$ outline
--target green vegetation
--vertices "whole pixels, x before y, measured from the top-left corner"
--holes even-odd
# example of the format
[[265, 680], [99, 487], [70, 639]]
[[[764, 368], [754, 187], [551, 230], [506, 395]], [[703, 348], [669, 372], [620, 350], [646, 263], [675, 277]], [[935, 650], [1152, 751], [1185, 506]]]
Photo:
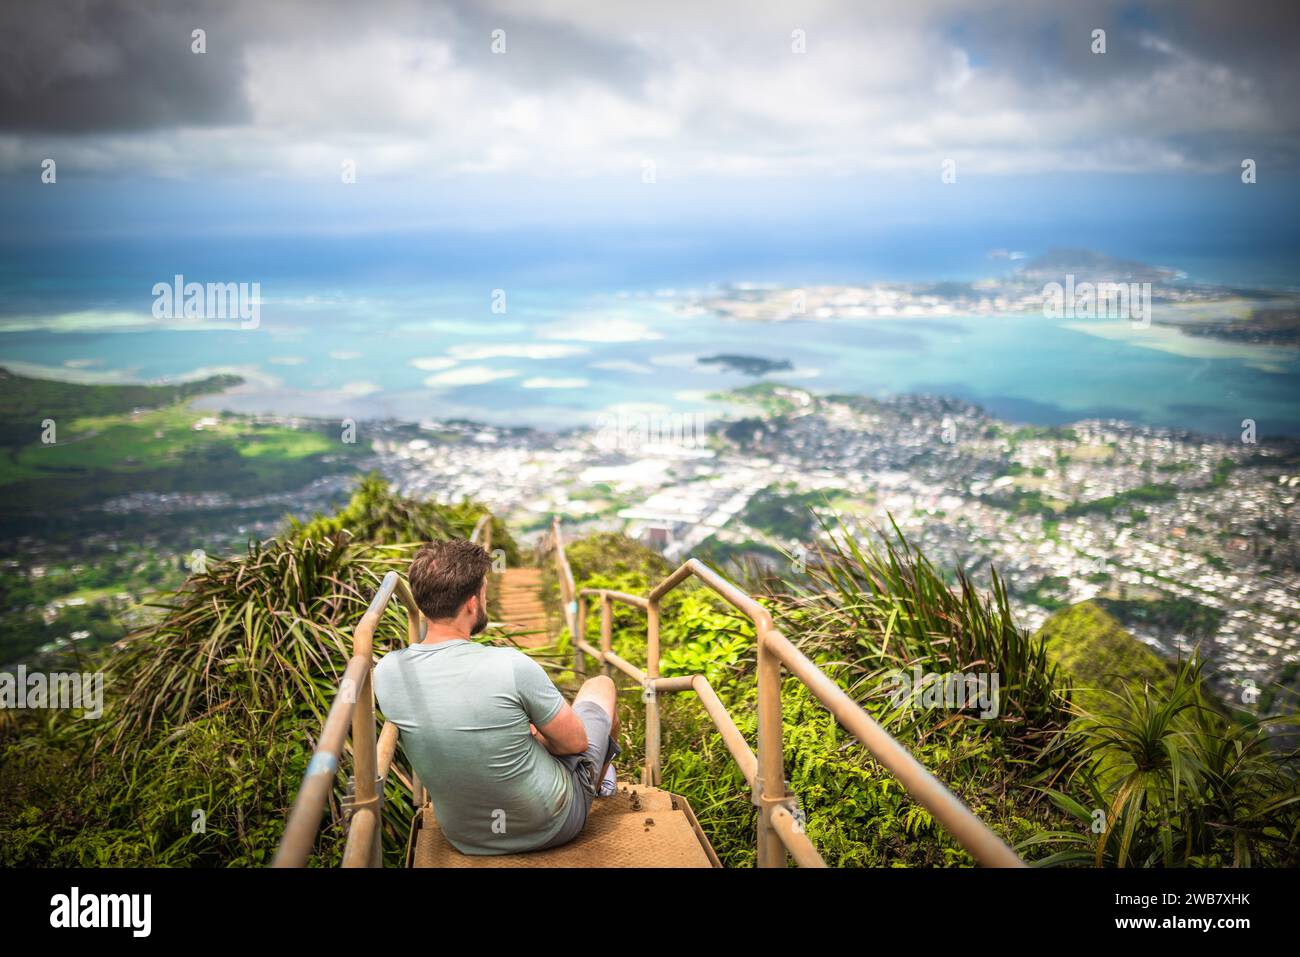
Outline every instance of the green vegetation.
[[185, 571], [173, 563], [141, 550], [134, 549], [93, 563], [19, 569], [14, 561], [0, 573], [0, 662], [17, 662], [45, 650], [71, 647], [73, 635], [89, 650], [119, 639], [126, 633], [123, 612], [155, 590], [180, 584]]
[[[822, 548], [800, 582], [748, 581], [788, 637], [1000, 834], [1038, 863], [1130, 866], [1295, 865], [1300, 827], [1292, 755], [1270, 754], [1257, 724], [1233, 724], [1203, 702], [1199, 662], [1171, 671], [1093, 603], [1062, 610], [1033, 636], [1016, 626], [1004, 584], [994, 571], [989, 592], [978, 590], [961, 570], [945, 576], [894, 528], [863, 543], [826, 516]], [[468, 534], [483, 510], [470, 502], [448, 507], [402, 500], [372, 475], [340, 514], [292, 524], [280, 538], [251, 543], [243, 555], [210, 562], [159, 605], [159, 619], [113, 647], [74, 656], [78, 670], [105, 672], [105, 716], [91, 721], [67, 711], [0, 711], [0, 865], [262, 865], [269, 861], [350, 651], [351, 633], [386, 571], [403, 569], [420, 541]], [[782, 691], [787, 775], [804, 812], [806, 832], [832, 866], [965, 866], [972, 859], [862, 746], [850, 739], [800, 682], [786, 679]], [[725, 864], [754, 864], [754, 807], [741, 774], [693, 694], [662, 697], [664, 786], [687, 796]], [[756, 741], [755, 638], [750, 623], [697, 582], [667, 594], [662, 605], [662, 666], [664, 675], [704, 674], [751, 745]], [[663, 558], [616, 534], [571, 542], [568, 552], [577, 584], [643, 594], [671, 571]], [[998, 675], [997, 718], [981, 718], [978, 708], [929, 708], [896, 696], [896, 675], [913, 670]], [[389, 779], [384, 821], [387, 864], [398, 864], [409, 821], [409, 787], [399, 771]], [[640, 688], [624, 684], [620, 703], [626, 779], [644, 757], [645, 727]], [[636, 665], [645, 662], [645, 618], [637, 608], [613, 606], [613, 650]], [[342, 851], [341, 775], [311, 863], [337, 865]], [[541, 656], [563, 688], [573, 690], [568, 635]], [[404, 617], [394, 606], [378, 624], [376, 646], [389, 649], [404, 642]], [[512, 555], [519, 551], [503, 527], [493, 543]], [[599, 642], [599, 614], [587, 616], [588, 641]], [[195, 810], [204, 814], [206, 829], [193, 828]], [[1107, 826], [1093, 832], [1099, 810]]]
[[1055, 521], [1064, 509], [1064, 504], [1054, 499], [1047, 498], [1037, 489], [1014, 488], [1008, 496], [993, 500], [993, 504], [1003, 505], [1016, 515], [1038, 515], [1046, 521]]
[[[1160, 502], [1172, 500], [1180, 490], [1172, 484], [1146, 484], [1116, 494], [1088, 501], [1068, 503], [1046, 497], [1039, 490], [1016, 487], [989, 499], [990, 503], [1007, 509], [1016, 515], [1038, 515], [1047, 520], [1055, 520], [1095, 513], [1111, 514], [1121, 508], [1144, 502]], [[1007, 468], [1010, 475], [1020, 475], [1026, 471], [1020, 466], [1013, 464]], [[1133, 508], [1131, 515], [1145, 517], [1146, 513], [1140, 509]]]
[[220, 392], [243, 381], [237, 376], [221, 375], [175, 385], [87, 385], [20, 376], [0, 367], [0, 447], [7, 449], [19, 448], [40, 440], [44, 420], [51, 419], [58, 424], [85, 417], [107, 417], [140, 410], [164, 408], [203, 394]]
[[1283, 666], [1274, 682], [1268, 684], [1262, 691], [1258, 700], [1260, 714], [1271, 714], [1281, 711], [1293, 712], [1300, 709], [1300, 663], [1292, 662]]
[[1007, 441], [1010, 450], [1014, 451], [1022, 441], [1046, 440], [1069, 442], [1078, 442], [1077, 432], [1070, 427], [1022, 425], [1011, 428], [1000, 425], [993, 425], [991, 434], [986, 429], [985, 437], [999, 437]]
[[[291, 537], [304, 541], [328, 538], [344, 533], [354, 540], [378, 544], [411, 543], [469, 537], [485, 509], [473, 502], [445, 505], [402, 498], [391, 493], [386, 483], [378, 473], [371, 473], [362, 479], [348, 504], [333, 516], [316, 516], [306, 524], [290, 518]], [[492, 517], [492, 548], [502, 550], [508, 563], [517, 564], [520, 558], [517, 546], [501, 519]]]
[[[752, 581], [788, 636], [992, 825], [1014, 842], [1066, 817], [1026, 783], [1023, 768], [1068, 723], [1067, 696], [1057, 687], [1040, 645], [1013, 626], [1004, 588], [996, 578], [994, 594], [985, 598], [958, 572], [959, 589], [951, 591], [936, 570], [901, 538], [872, 551], [841, 535], [808, 569], [810, 580], [803, 588], [772, 590]], [[972, 860], [862, 747], [855, 745], [801, 683], [787, 679], [782, 692], [788, 774], [806, 816], [806, 831], [831, 866], [963, 865]], [[735, 867], [754, 864], [754, 811], [745, 782], [698, 703], [690, 694], [663, 697], [664, 786], [687, 797], [724, 863]], [[661, 613], [664, 674], [705, 673], [747, 740], [755, 741], [755, 653], [752, 627], [708, 590], [692, 583], [666, 595]], [[986, 722], [973, 713], [907, 707], [891, 701], [892, 675], [917, 665], [929, 671], [998, 669], [1003, 720]], [[661, 558], [613, 535], [574, 543], [568, 552], [579, 587], [603, 587], [642, 593], [669, 572]], [[645, 617], [635, 609], [614, 606], [612, 650], [634, 663], [645, 661]], [[629, 695], [621, 712], [629, 759], [643, 758], [644, 728], [639, 695]], [[588, 640], [597, 643], [599, 623], [588, 618]]]
[[[342, 441], [321, 422], [294, 428], [260, 423], [245, 417], [193, 411], [189, 400], [236, 385], [240, 379], [226, 375], [178, 385], [87, 385], [22, 377], [0, 368], [0, 524], [10, 561], [0, 573], [0, 662], [13, 662], [76, 644], [82, 654], [119, 639], [145, 622], [152, 612], [140, 606], [157, 590], [176, 587], [188, 569], [188, 555], [197, 550], [219, 553], [244, 544], [243, 526], [274, 527], [286, 506], [260, 496], [295, 492], [326, 475], [351, 470], [366, 449]], [[96, 508], [107, 500], [141, 493], [224, 494], [229, 505], [208, 498], [202, 508], [155, 513], [149, 518]], [[326, 501], [331, 492], [314, 493], [313, 501]], [[24, 535], [37, 535], [36, 542], [23, 543]]]
[[1212, 474], [1210, 483], [1211, 487], [1217, 488], [1222, 486], [1226, 483], [1229, 476], [1234, 469], [1238, 467], [1238, 463], [1229, 458], [1225, 457], [1219, 460]]
[[784, 486], [771, 485], [752, 496], [740, 516], [745, 523], [756, 530], [784, 540], [804, 541], [811, 538], [816, 529], [815, 508], [828, 506], [846, 494], [841, 490], [832, 489], [809, 492], [797, 492], [792, 485]]
[[763, 417], [746, 417], [727, 423], [723, 431], [725, 438], [743, 449], [756, 446], [776, 436], [784, 424], [785, 419], [774, 419]]
[[721, 541], [714, 535], [692, 550], [692, 555], [723, 571], [730, 577], [743, 577], [761, 574], [757, 569], [761, 567], [789, 566], [789, 557], [777, 548], [763, 543], [748, 541], [737, 543]]
[[1072, 503], [1065, 508], [1065, 515], [1074, 516], [1100, 512], [1109, 514], [1121, 507], [1138, 502], [1164, 502], [1175, 498], [1179, 490], [1177, 486], [1166, 483], [1156, 484], [1148, 483], [1116, 494], [1088, 501]]
[[119, 385], [94, 386], [25, 378], [0, 370], [0, 526], [16, 531], [39, 527], [55, 516], [66, 523], [79, 509], [116, 497], [140, 492], [179, 493], [224, 492], [238, 499], [299, 488], [324, 475], [347, 470], [364, 451], [355, 444], [341, 442], [318, 422], [299, 429], [257, 423], [242, 417], [191, 411], [187, 402], [196, 395], [219, 391], [239, 382], [236, 377], [218, 376], [188, 384], [168, 386]]
[[718, 354], [713, 356], [700, 357], [697, 361], [701, 364], [718, 366], [724, 369], [752, 376], [764, 375], [771, 372], [791, 370], [794, 366], [787, 360], [773, 360], [768, 358], [734, 354]]
[[1125, 600], [1101, 599], [1097, 603], [1126, 627], [1142, 626], [1158, 629], [1163, 632], [1183, 635], [1195, 641], [1212, 638], [1219, 630], [1225, 615], [1224, 611], [1213, 608], [1189, 598], [1178, 596], [1165, 596], [1158, 599]]
[[1054, 611], [1065, 606], [1065, 601], [1060, 597], [1069, 584], [1069, 580], [1063, 576], [1044, 576], [1031, 588], [1019, 596], [1023, 600]]
[[772, 382], [761, 382], [723, 393], [712, 395], [710, 398], [716, 401], [727, 401], [739, 404], [750, 404], [758, 406], [766, 417], [775, 417], [786, 416], [806, 408], [812, 408], [817, 400], [812, 394], [800, 388], [787, 386]]

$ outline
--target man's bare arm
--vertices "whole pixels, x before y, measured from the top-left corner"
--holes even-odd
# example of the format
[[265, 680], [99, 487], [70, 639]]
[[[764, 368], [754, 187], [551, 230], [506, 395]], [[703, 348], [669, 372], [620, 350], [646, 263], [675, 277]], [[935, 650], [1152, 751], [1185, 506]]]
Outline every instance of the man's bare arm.
[[537, 730], [535, 726], [530, 724], [532, 731], [532, 735], [536, 741], [548, 750], [552, 754], [562, 755], [564, 752], [557, 750], [557, 746], [551, 743], [541, 732]]
[[585, 727], [569, 703], [565, 702], [552, 720], [540, 728], [535, 728], [536, 733], [540, 736], [542, 744], [552, 753], [558, 755], [580, 754], [588, 748], [588, 741]]

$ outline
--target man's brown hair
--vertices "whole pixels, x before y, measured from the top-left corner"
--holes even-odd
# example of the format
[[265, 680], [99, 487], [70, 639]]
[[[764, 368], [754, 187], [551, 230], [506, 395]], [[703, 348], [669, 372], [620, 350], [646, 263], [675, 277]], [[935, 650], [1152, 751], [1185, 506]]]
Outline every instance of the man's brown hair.
[[415, 603], [428, 619], [446, 619], [454, 617], [468, 599], [477, 595], [491, 566], [491, 557], [481, 545], [465, 540], [451, 540], [426, 544], [418, 551], [409, 568], [408, 579]]

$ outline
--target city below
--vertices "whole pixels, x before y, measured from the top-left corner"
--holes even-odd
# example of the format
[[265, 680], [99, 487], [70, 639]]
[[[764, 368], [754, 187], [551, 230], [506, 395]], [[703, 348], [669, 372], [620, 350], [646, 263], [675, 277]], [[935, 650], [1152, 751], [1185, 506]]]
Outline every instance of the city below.
[[622, 531], [661, 550], [674, 562], [693, 555], [736, 555], [760, 550], [774, 569], [811, 554], [825, 533], [815, 515], [836, 515], [859, 535], [895, 524], [939, 569], [961, 569], [985, 585], [991, 564], [1015, 596], [1020, 625], [1034, 630], [1057, 608], [1088, 599], [1107, 599], [1135, 611], [1125, 626], [1168, 659], [1200, 646], [1223, 694], [1248, 694], [1297, 661], [1300, 581], [1295, 523], [1300, 474], [1294, 447], [1256, 442], [1251, 434], [1233, 442], [1113, 421], [1082, 421], [1067, 427], [1012, 426], [963, 403], [922, 395], [886, 400], [818, 396], [802, 389], [766, 384], [729, 394], [742, 415], [712, 423], [703, 436], [678, 428], [673, 441], [656, 441], [654, 417], [623, 416], [609, 428], [555, 435], [461, 423], [424, 423], [422, 435], [392, 424], [374, 443], [382, 472], [406, 494], [445, 502], [476, 497], [519, 528], [541, 529], [553, 513], [561, 516], [574, 535], [597, 530]]

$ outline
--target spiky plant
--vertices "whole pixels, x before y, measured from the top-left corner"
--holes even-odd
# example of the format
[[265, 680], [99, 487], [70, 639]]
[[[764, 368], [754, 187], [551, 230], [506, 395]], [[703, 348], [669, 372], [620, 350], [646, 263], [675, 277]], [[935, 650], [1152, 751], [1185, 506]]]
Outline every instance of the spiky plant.
[[[111, 722], [113, 750], [139, 748], [159, 727], [169, 732], [187, 721], [221, 708], [273, 716], [283, 713], [323, 720], [350, 653], [350, 635], [388, 570], [401, 570], [416, 545], [374, 547], [338, 533], [328, 538], [289, 538], [251, 544], [245, 556], [210, 563], [202, 573], [194, 574], [161, 607], [165, 613], [158, 623], [123, 641], [109, 663], [109, 680], [125, 690]], [[376, 648], [405, 640], [400, 608], [392, 602], [376, 636]]]
[[1087, 826], [1077, 831], [1046, 832], [1031, 843], [1063, 847], [1040, 864], [1087, 863], [1097, 866], [1275, 865], [1296, 863], [1296, 839], [1300, 823], [1300, 795], [1295, 776], [1295, 755], [1270, 752], [1264, 722], [1294, 723], [1295, 717], [1234, 724], [1206, 702], [1203, 691], [1203, 660], [1195, 654], [1181, 663], [1169, 690], [1119, 681], [1114, 687], [1093, 689], [1098, 705], [1091, 709], [1075, 708], [1076, 718], [1065, 736], [1073, 752], [1064, 781], [1070, 793], [1054, 788], [1047, 791], [1054, 802]]
[[810, 587], [794, 582], [786, 589], [800, 605], [815, 610], [813, 618], [833, 644], [849, 640], [862, 657], [876, 665], [866, 677], [877, 684], [886, 672], [917, 666], [933, 672], [985, 672], [999, 675], [999, 714], [992, 730], [1018, 739], [1025, 745], [1042, 745], [1065, 726], [1069, 701], [1068, 681], [1048, 659], [1044, 643], [1016, 625], [1004, 583], [995, 568], [990, 570], [991, 589], [985, 594], [958, 568], [954, 588], [889, 517], [891, 535], [872, 525], [868, 534], [858, 534], [837, 515], [820, 518], [825, 534], [806, 566]]

